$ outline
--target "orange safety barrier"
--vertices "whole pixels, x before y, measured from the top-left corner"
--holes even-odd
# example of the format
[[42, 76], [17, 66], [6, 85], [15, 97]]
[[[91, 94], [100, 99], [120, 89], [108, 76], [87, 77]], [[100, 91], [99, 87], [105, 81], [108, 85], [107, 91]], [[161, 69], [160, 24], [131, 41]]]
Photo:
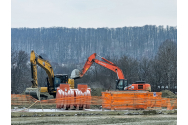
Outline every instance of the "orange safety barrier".
[[77, 87], [77, 89], [70, 89], [70, 88], [69, 84], [61, 84], [60, 87], [57, 88], [56, 99], [56, 108], [73, 109], [75, 107], [77, 108], [75, 109], [84, 108], [82, 109], [89, 108], [90, 108], [91, 95], [90, 88], [87, 87], [87, 85], [78, 84]]
[[162, 95], [162, 93], [160, 92], [156, 92], [138, 91], [109, 91], [107, 92], [102, 92], [102, 107], [106, 109], [117, 110], [134, 109], [160, 109], [163, 107], [167, 107], [167, 110], [171, 110], [172, 109], [177, 108], [177, 99], [166, 99], [161, 97]]
[[[55, 96], [58, 98], [54, 99], [44, 100], [36, 102], [37, 100], [31, 96], [29, 95], [12, 94], [11, 97], [11, 105], [29, 105], [33, 104], [38, 105], [56, 105], [57, 108], [63, 108], [68, 109], [77, 108], [75, 109], [84, 108], [90, 108], [90, 105], [102, 105], [102, 108], [106, 109], [115, 110], [136, 109], [161, 109], [161, 108], [166, 106], [167, 110], [177, 109], [177, 99], [175, 98], [163, 98], [161, 97], [162, 93], [161, 92], [157, 92], [131, 91], [114, 91], [102, 92], [102, 97], [100, 96], [91, 96], [89, 92], [88, 94], [87, 91], [91, 92], [87, 88], [86, 90], [86, 86], [79, 86], [83, 88], [79, 90], [77, 89], [68, 89], [67, 87], [67, 94], [65, 91], [64, 94], [59, 95]], [[63, 93], [63, 89], [58, 88], [58, 93]]]
[[177, 99], [176, 98], [172, 98], [171, 100], [170, 98], [171, 108], [172, 109], [177, 109]]
[[102, 92], [103, 101], [102, 106], [104, 108], [114, 110], [115, 108], [115, 110], [132, 109], [145, 109], [146, 107], [144, 97], [145, 99], [145, 92], [141, 92], [137, 93], [132, 91], [127, 92], [129, 91], [111, 91], [109, 92]]
[[[37, 101], [37, 100], [31, 96], [29, 95], [20, 95], [18, 94], [16, 95], [17, 94], [11, 96], [11, 105], [26, 105], [31, 104]], [[80, 103], [77, 104], [79, 104], [84, 100], [80, 97], [66, 97], [68, 98], [51, 99], [38, 101], [39, 102], [35, 104], [39, 104], [40, 101], [40, 104], [47, 105], [51, 105], [55, 104], [56, 105], [59, 101], [61, 102], [70, 100], [70, 98], [71, 98], [76, 101]], [[94, 105], [102, 105], [102, 97], [100, 96], [91, 96], [90, 99], [86, 99], [88, 100], [84, 102], [87, 104]], [[76, 104], [73, 102], [69, 103], [72, 104]]]
[[22, 105], [29, 104], [33, 103], [37, 101], [38, 100], [29, 95], [13, 94], [11, 94], [11, 105]]
[[177, 109], [177, 99], [175, 98], [164, 98], [160, 99], [162, 100], [162, 107], [167, 107], [168, 110]]

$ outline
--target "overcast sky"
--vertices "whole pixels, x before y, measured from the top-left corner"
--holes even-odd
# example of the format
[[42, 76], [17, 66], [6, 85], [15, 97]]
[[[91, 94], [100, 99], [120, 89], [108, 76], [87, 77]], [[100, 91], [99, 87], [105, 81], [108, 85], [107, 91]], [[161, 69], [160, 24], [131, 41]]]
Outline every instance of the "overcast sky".
[[177, 0], [11, 0], [11, 28], [26, 27], [36, 28], [39, 27], [81, 27], [86, 28], [90, 27], [94, 28], [101, 27], [107, 27], [112, 28], [128, 26], [160, 25], [177, 26]]

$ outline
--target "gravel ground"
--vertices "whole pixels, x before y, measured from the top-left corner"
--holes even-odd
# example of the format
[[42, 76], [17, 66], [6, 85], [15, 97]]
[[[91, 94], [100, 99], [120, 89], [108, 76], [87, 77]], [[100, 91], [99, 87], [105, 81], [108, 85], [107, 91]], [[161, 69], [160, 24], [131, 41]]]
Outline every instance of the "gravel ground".
[[112, 124], [123, 125], [121, 124], [132, 125], [176, 125], [177, 123], [177, 115], [108, 115], [110, 116], [107, 115], [103, 116], [71, 116], [65, 117], [67, 116], [51, 117], [17, 117], [11, 118], [11, 124], [14, 125], [25, 125], [23, 124], [32, 125], [51, 125], [70, 124], [85, 125], [89, 125], [108, 124], [108, 125]]

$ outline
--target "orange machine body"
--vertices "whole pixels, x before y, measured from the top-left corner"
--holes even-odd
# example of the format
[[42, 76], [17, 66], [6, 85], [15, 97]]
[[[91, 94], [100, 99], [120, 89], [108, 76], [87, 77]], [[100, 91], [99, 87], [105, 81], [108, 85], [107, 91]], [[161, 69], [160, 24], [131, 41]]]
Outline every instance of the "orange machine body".
[[130, 90], [128, 91], [133, 90], [136, 91], [134, 90], [141, 91], [151, 91], [151, 87], [150, 84], [146, 83], [133, 83], [132, 85], [128, 86], [128, 89], [127, 88], [127, 87], [123, 88], [125, 89], [123, 90]]

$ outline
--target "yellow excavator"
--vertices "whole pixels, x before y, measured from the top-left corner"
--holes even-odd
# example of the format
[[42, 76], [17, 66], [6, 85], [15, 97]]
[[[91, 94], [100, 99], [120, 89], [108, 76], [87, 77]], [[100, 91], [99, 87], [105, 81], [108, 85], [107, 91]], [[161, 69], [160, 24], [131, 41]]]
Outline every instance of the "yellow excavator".
[[[56, 97], [56, 93], [57, 87], [61, 84], [69, 84], [71, 89], [75, 88], [74, 87], [74, 79], [68, 79], [68, 75], [66, 74], [54, 74], [53, 68], [52, 67], [50, 63], [46, 60], [41, 57], [41, 56], [37, 54], [32, 50], [30, 56], [31, 69], [32, 81], [32, 86], [30, 88], [26, 88], [25, 94], [28, 94], [39, 100], [46, 99], [48, 98], [48, 95], [45, 94], [48, 93], [51, 95], [53, 95], [54, 99]], [[37, 65], [44, 69], [46, 72], [48, 76], [46, 79], [47, 83], [47, 87], [40, 87], [38, 86], [37, 73]]]

